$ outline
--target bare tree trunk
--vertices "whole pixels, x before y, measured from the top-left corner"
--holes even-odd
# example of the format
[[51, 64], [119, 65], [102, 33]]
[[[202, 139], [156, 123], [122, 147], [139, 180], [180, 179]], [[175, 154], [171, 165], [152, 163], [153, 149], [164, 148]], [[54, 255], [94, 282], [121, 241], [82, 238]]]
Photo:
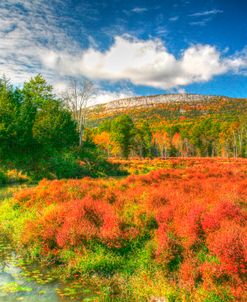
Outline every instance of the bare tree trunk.
[[236, 135], [234, 130], [233, 135], [233, 151], [235, 159], [237, 157], [238, 157], [237, 142], [237, 140]]
[[74, 79], [71, 83], [70, 87], [63, 97], [64, 102], [67, 107], [72, 113], [72, 115], [77, 124], [77, 127], [79, 135], [79, 146], [81, 146], [85, 127], [86, 118], [87, 110], [86, 110], [88, 103], [95, 95], [95, 88], [92, 82], [86, 79], [79, 83]]

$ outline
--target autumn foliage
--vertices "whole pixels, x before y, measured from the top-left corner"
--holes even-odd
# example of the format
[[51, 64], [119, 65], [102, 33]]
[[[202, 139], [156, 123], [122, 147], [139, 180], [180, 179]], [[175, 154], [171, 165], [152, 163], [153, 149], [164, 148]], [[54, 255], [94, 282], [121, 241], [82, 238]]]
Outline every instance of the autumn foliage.
[[208, 290], [216, 291], [220, 287], [224, 288], [239, 301], [245, 301], [244, 283], [246, 282], [247, 246], [246, 206], [247, 194], [247, 159], [184, 158], [170, 160], [168, 165], [180, 168], [169, 168], [156, 170], [146, 175], [132, 175], [124, 179], [106, 179], [94, 180], [87, 178], [80, 180], [41, 181], [37, 187], [19, 192], [14, 197], [23, 209], [33, 209], [37, 212], [36, 219], [28, 221], [24, 227], [22, 240], [25, 245], [36, 243], [42, 245], [45, 253], [52, 253], [56, 250], [75, 248], [87, 249], [90, 242], [98, 242], [115, 251], [122, 249], [131, 243], [144, 237], [152, 244], [152, 254], [155, 261], [166, 272], [170, 282], [183, 289], [193, 293], [198, 287]]

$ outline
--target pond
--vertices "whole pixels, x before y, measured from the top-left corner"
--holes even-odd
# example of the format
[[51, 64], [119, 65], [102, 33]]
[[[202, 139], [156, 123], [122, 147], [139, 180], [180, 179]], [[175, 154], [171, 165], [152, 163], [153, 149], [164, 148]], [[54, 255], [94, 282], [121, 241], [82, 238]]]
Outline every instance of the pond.
[[[46, 266], [45, 268], [38, 264], [30, 264], [14, 251], [10, 244], [3, 234], [0, 234], [0, 302], [12, 302], [16, 301], [33, 302], [57, 302], [61, 301], [65, 302], [70, 301], [91, 301], [91, 302], [100, 300], [97, 294], [93, 292], [93, 289], [85, 288], [80, 281], [65, 282], [54, 276], [54, 275]], [[10, 197], [12, 193], [22, 188], [19, 186], [8, 187], [0, 188], [0, 203], [3, 198]]]

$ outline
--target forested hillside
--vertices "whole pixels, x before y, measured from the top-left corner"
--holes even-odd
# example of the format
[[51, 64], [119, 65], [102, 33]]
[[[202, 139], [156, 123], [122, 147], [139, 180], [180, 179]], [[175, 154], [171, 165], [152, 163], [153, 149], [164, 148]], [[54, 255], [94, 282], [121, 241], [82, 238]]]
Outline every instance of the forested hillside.
[[107, 151], [108, 155], [117, 156], [121, 155], [121, 145], [114, 137], [114, 133], [116, 128], [116, 124], [122, 123], [133, 124], [129, 139], [127, 141], [129, 151], [128, 155], [145, 157], [148, 156], [154, 157], [159, 156], [165, 157], [170, 156], [212, 156], [235, 157], [247, 157], [247, 99], [238, 99], [216, 96], [191, 95], [184, 94], [182, 95], [160, 95], [154, 96], [133, 98], [115, 101], [107, 104], [90, 107], [87, 113], [88, 125], [92, 130], [94, 141]]

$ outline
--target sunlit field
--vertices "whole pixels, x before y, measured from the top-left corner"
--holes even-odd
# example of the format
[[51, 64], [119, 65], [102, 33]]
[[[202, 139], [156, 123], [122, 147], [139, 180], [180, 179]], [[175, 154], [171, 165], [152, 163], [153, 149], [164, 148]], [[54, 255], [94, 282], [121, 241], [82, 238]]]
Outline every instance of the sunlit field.
[[0, 229], [11, 239], [18, 250], [35, 261], [42, 261], [48, 265], [55, 266], [65, 278], [71, 278], [82, 284], [86, 281], [97, 289], [97, 299], [92, 301], [149, 301], [154, 297], [162, 297], [168, 301], [246, 301], [246, 293], [243, 286], [246, 281], [247, 239], [246, 214], [247, 180], [247, 159], [205, 158], [178, 158], [168, 159], [118, 161], [128, 172], [140, 175], [131, 175], [125, 178], [117, 178], [97, 179], [85, 178], [78, 180], [43, 180], [35, 187], [18, 191], [13, 198], [3, 201], [0, 208]]

